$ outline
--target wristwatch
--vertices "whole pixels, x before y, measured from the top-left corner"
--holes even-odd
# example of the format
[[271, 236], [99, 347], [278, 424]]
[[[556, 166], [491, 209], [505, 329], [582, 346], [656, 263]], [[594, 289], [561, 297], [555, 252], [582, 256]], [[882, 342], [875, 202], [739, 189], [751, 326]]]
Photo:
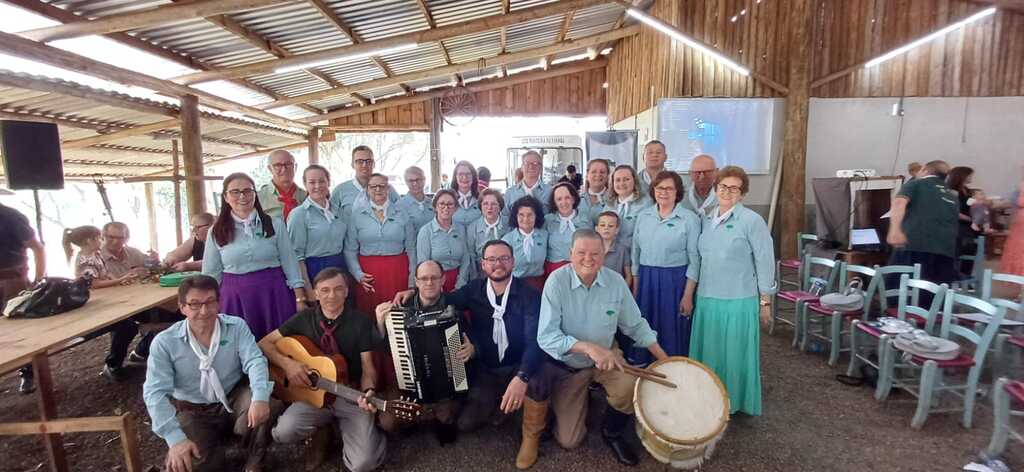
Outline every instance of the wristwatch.
[[518, 371], [516, 375], [516, 377], [520, 379], [521, 381], [525, 383], [529, 383], [530, 377], [525, 371]]

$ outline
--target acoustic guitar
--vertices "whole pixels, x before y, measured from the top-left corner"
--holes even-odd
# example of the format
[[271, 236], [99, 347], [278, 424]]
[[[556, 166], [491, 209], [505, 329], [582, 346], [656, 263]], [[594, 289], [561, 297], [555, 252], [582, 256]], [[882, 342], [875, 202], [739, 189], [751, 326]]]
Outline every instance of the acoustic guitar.
[[[301, 363], [309, 368], [310, 387], [291, 383], [282, 368], [274, 365], [270, 366], [271, 379], [275, 382], [274, 393], [277, 398], [287, 402], [303, 402], [322, 409], [329, 404], [328, 394], [342, 398], [355, 404], [364, 395], [362, 391], [343, 385], [348, 375], [346, 362], [343, 356], [336, 354], [328, 356], [324, 354], [316, 343], [304, 336], [293, 336], [280, 338], [274, 345], [284, 355]], [[411, 421], [417, 418], [422, 410], [422, 406], [412, 401], [405, 399], [386, 401], [375, 397], [368, 400], [380, 411], [390, 413], [400, 420]]]

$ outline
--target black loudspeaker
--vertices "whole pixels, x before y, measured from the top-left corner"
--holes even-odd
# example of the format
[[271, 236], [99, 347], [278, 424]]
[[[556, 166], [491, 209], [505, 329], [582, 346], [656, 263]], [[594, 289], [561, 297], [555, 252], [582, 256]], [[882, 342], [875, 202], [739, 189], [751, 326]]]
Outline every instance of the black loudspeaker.
[[0, 141], [2, 148], [5, 175], [10, 189], [36, 189], [57, 190], [64, 189], [63, 170], [58, 128], [56, 124], [20, 121], [0, 121]]

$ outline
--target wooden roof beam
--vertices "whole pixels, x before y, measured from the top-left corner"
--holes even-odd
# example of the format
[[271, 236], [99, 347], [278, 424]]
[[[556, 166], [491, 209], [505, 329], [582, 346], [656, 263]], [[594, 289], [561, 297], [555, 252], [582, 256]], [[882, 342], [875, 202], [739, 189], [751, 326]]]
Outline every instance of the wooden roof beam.
[[187, 95], [194, 95], [200, 98], [203, 104], [213, 107], [237, 112], [264, 121], [288, 128], [310, 129], [309, 125], [228, 100], [204, 91], [101, 62], [67, 51], [29, 40], [16, 35], [0, 32], [0, 50], [15, 56], [58, 67], [79, 72], [123, 84], [133, 85], [168, 94], [181, 98]]
[[419, 31], [361, 43], [338, 47], [245, 65], [216, 69], [177, 77], [172, 80], [180, 84], [190, 84], [270, 73], [279, 68], [304, 64], [316, 61], [329, 60], [349, 55], [367, 53], [412, 43], [428, 43], [459, 36], [493, 30], [506, 26], [566, 13], [571, 10], [609, 3], [609, 0], [564, 0], [557, 2], [524, 9], [505, 15], [494, 15], [423, 31]]
[[[417, 0], [417, 3], [430, 29], [436, 29], [437, 27], [436, 22], [425, 0]], [[442, 40], [437, 41], [437, 43], [440, 48], [447, 65], [451, 65], [452, 63], [449, 53]]]
[[103, 105], [157, 115], [177, 118], [178, 114], [176, 107], [147, 100], [134, 98], [129, 96], [85, 87], [74, 86], [69, 82], [57, 79], [49, 80], [40, 80], [28, 76], [0, 71], [0, 85], [50, 94], [50, 93], [79, 98]]
[[142, 125], [117, 131], [107, 134], [103, 134], [79, 139], [64, 141], [60, 144], [62, 149], [69, 149], [82, 148], [136, 136], [143, 135], [162, 130], [179, 126], [179, 119], [171, 119], [145, 125]]
[[[564, 17], [564, 20], [555, 41], [556, 44], [565, 41], [569, 29], [573, 20], [576, 11], [573, 10], [566, 13]], [[553, 54], [544, 57], [544, 64], [550, 65], [554, 58]]]
[[481, 59], [477, 61], [456, 64], [379, 79], [372, 80], [337, 88], [305, 94], [278, 101], [255, 105], [263, 109], [276, 108], [293, 104], [321, 100], [337, 96], [431, 78], [449, 76], [460, 73], [475, 71], [481, 68], [492, 67], [545, 56], [571, 50], [578, 49], [637, 34], [641, 31], [638, 25], [633, 26], [585, 37], [577, 38], [555, 45], [547, 46]]
[[97, 35], [138, 29], [180, 22], [184, 19], [212, 16], [225, 13], [241, 11], [294, 2], [296, 0], [205, 0], [184, 4], [166, 5], [135, 12], [105, 16], [92, 20], [81, 19], [77, 21], [55, 26], [41, 28], [20, 32], [19, 35], [35, 41], [45, 42], [91, 35]]
[[[507, 27], [503, 26], [500, 29], [500, 49], [499, 54], [505, 54], [507, 47]], [[501, 0], [502, 8], [502, 14], [507, 16], [510, 12], [510, 0]], [[508, 74], [506, 65], [502, 65], [500, 68], [500, 76], [505, 78]]]

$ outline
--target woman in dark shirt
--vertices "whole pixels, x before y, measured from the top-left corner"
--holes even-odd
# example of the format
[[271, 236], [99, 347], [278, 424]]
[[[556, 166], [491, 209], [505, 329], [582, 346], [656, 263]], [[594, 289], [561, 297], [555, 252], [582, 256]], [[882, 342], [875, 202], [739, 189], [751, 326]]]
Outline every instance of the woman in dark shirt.
[[[947, 177], [946, 183], [948, 188], [957, 193], [959, 212], [958, 219], [958, 234], [957, 239], [958, 255], [973, 255], [977, 249], [975, 239], [978, 234], [971, 227], [972, 220], [970, 213], [970, 207], [967, 202], [971, 197], [971, 190], [967, 187], [972, 181], [974, 171], [971, 167], [959, 166], [951, 169]], [[968, 276], [973, 272], [973, 261], [961, 261], [960, 270], [963, 275]]]

